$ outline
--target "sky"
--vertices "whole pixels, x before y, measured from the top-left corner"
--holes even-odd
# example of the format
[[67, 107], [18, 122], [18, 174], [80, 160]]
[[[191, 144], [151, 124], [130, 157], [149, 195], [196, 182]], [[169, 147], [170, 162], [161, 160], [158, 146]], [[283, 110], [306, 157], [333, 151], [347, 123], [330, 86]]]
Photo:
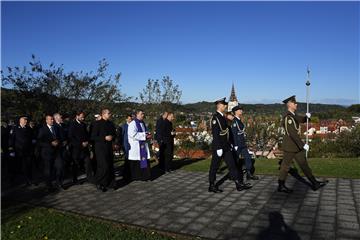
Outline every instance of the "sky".
[[239, 103], [276, 103], [292, 95], [297, 95], [298, 101], [306, 101], [306, 67], [310, 66], [311, 74], [310, 102], [347, 105], [359, 102], [359, 53], [360, 2], [1, 2], [1, 67], [27, 65], [33, 53], [45, 64], [53, 62], [64, 67], [68, 71], [77, 70], [94, 71], [100, 59], [106, 58], [110, 64], [109, 70], [112, 74], [121, 72], [122, 91], [130, 96], [137, 97], [149, 78], [160, 79], [164, 76], [170, 76], [183, 92], [181, 102], [188, 103], [203, 101], [212, 101], [224, 96], [229, 97], [232, 83], [234, 83]]

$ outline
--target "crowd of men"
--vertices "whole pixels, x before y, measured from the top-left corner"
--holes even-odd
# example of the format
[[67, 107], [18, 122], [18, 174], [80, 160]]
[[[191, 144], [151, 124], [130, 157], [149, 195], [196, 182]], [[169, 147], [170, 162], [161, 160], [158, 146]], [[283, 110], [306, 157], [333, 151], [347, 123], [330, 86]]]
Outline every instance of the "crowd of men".
[[[86, 173], [86, 179], [91, 183], [95, 184], [98, 190], [104, 192], [111, 188], [116, 189], [114, 165], [114, 151], [122, 149], [124, 154], [123, 180], [127, 182], [140, 180], [147, 181], [151, 179], [150, 154], [149, 146], [151, 141], [156, 141], [159, 147], [157, 157], [159, 161], [158, 165], [163, 174], [171, 173], [174, 153], [174, 139], [176, 135], [173, 127], [174, 113], [165, 111], [158, 120], [157, 119], [154, 140], [144, 120], [145, 112], [138, 109], [134, 115], [127, 115], [125, 123], [116, 128], [111, 119], [112, 113], [106, 108], [101, 110], [100, 114], [95, 115], [95, 119], [88, 126], [85, 122], [85, 115], [84, 111], [78, 111], [72, 120], [65, 124], [61, 114], [46, 115], [44, 124], [37, 128], [33, 122], [28, 123], [28, 116], [20, 116], [16, 125], [10, 126], [2, 125], [2, 168], [6, 171], [5, 175], [13, 181], [21, 175], [28, 186], [39, 183], [33, 177], [34, 168], [43, 173], [48, 191], [60, 190], [64, 189], [64, 175], [71, 175], [73, 184], [79, 184], [78, 176], [82, 173]], [[230, 113], [226, 111], [227, 107], [226, 97], [215, 101], [216, 110], [211, 120], [212, 137], [212, 157], [209, 172], [209, 192], [218, 193], [222, 192], [216, 180], [216, 175], [222, 159], [224, 160], [229, 170], [228, 178], [234, 181], [237, 191], [250, 189], [252, 185], [244, 180], [244, 172], [247, 180], [259, 180], [255, 174], [254, 161], [250, 155], [246, 142], [245, 124], [241, 121], [243, 110], [241, 106], [235, 106]], [[286, 176], [290, 173], [293, 159], [295, 159], [310, 182], [309, 185], [315, 190], [325, 185], [327, 181], [319, 181], [313, 176], [305, 155], [309, 148], [308, 144], [303, 143], [299, 135], [299, 124], [310, 119], [311, 114], [307, 113], [305, 117], [298, 116], [295, 112], [297, 104], [294, 96], [284, 100], [288, 110], [284, 117], [284, 125], [286, 132], [283, 145], [284, 157], [280, 167], [278, 191], [288, 193], [293, 192], [285, 184]]]
[[[85, 122], [86, 114], [82, 111], [77, 112], [72, 120], [65, 121], [60, 113], [46, 115], [44, 124], [38, 126], [26, 116], [20, 116], [17, 123], [7, 125], [2, 122], [1, 150], [3, 175], [9, 178], [12, 184], [20, 179], [28, 185], [36, 185], [44, 178], [48, 191], [64, 190], [64, 176], [71, 176], [73, 184], [80, 184], [84, 181], [79, 181], [79, 176], [85, 173], [87, 181], [96, 185], [97, 189], [104, 192], [111, 188], [117, 189], [114, 170], [114, 152], [121, 149], [124, 154], [123, 180], [127, 182], [137, 180], [148, 181], [150, 177], [150, 155], [149, 146], [152, 136], [144, 121], [145, 113], [140, 109], [134, 114], [126, 115], [125, 123], [116, 127], [111, 120], [111, 113], [109, 109], [102, 109], [100, 113], [95, 115], [95, 119], [88, 126]], [[172, 126], [174, 114], [167, 111], [163, 120], [157, 127], [156, 138], [160, 147], [159, 155], [160, 165], [164, 173], [170, 172], [173, 155], [175, 133]], [[33, 176], [35, 172], [37, 177]]]

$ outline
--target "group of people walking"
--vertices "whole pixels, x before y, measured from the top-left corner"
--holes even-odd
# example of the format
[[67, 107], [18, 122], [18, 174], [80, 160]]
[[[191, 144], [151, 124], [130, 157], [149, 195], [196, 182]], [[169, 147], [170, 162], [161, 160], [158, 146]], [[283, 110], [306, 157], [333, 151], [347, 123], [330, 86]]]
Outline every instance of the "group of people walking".
[[[219, 168], [221, 159], [223, 158], [229, 170], [230, 179], [234, 181], [237, 190], [240, 191], [252, 188], [251, 183], [244, 182], [243, 169], [243, 165], [245, 165], [246, 179], [258, 180], [259, 178], [254, 174], [255, 168], [247, 147], [246, 142], [245, 126], [241, 119], [243, 110], [240, 105], [233, 107], [231, 112], [226, 111], [228, 103], [226, 101], [226, 97], [215, 101], [216, 111], [213, 115], [211, 121], [211, 126], [213, 139], [212, 144], [212, 158], [209, 173], [209, 187], [207, 191], [217, 193], [222, 192], [219, 186], [216, 182], [216, 174]], [[307, 161], [306, 152], [309, 151], [309, 145], [304, 143], [301, 139], [300, 134], [300, 124], [310, 120], [311, 114], [306, 112], [306, 116], [300, 116], [296, 114], [297, 104], [295, 96], [291, 96], [282, 102], [286, 104], [287, 112], [283, 118], [283, 126], [285, 130], [285, 134], [282, 146], [283, 153], [283, 158], [281, 162], [277, 192], [291, 193], [293, 190], [289, 188], [285, 185], [285, 181], [293, 161], [295, 159], [309, 181], [308, 185], [315, 191], [326, 185], [327, 181], [319, 181], [313, 175]]]
[[[114, 168], [114, 151], [123, 149], [125, 159], [123, 177], [125, 181], [139, 180], [146, 181], [150, 180], [151, 174], [149, 143], [153, 140], [152, 135], [144, 121], [145, 115], [144, 111], [138, 109], [135, 114], [126, 116], [126, 122], [117, 128], [111, 120], [112, 115], [109, 109], [105, 108], [97, 115], [95, 120], [88, 127], [85, 121], [85, 113], [81, 111], [77, 112], [74, 119], [68, 124], [64, 124], [61, 114], [45, 115], [45, 124], [37, 130], [28, 124], [28, 116], [20, 116], [18, 124], [7, 131], [2, 125], [2, 158], [13, 158], [7, 162], [18, 162], [22, 167], [22, 172], [28, 185], [33, 184], [33, 163], [37, 162], [35, 155], [42, 160], [46, 185], [49, 191], [56, 189], [64, 189], [64, 164], [66, 159], [70, 159], [71, 173], [73, 185], [79, 183], [78, 177], [81, 172], [85, 172], [89, 182], [94, 183], [99, 190], [104, 192], [111, 188], [117, 189]], [[239, 105], [234, 107], [230, 113], [226, 112], [227, 106], [226, 97], [215, 101], [216, 111], [211, 118], [212, 146], [212, 157], [209, 172], [209, 192], [217, 193], [222, 192], [216, 180], [216, 175], [222, 159], [224, 160], [229, 170], [229, 177], [235, 184], [236, 189], [240, 191], [249, 189], [253, 186], [244, 179], [244, 172], [247, 180], [259, 180], [255, 173], [254, 160], [251, 156], [247, 147], [245, 126], [242, 120], [243, 109]], [[313, 175], [306, 158], [306, 153], [309, 149], [308, 144], [303, 143], [300, 137], [299, 124], [310, 119], [311, 114], [307, 113], [303, 118], [295, 113], [297, 106], [295, 95], [284, 100], [288, 110], [283, 119], [283, 125], [286, 131], [283, 143], [284, 156], [280, 168], [278, 187], [279, 192], [291, 193], [293, 191], [284, 184], [294, 158], [308, 179], [313, 190], [317, 190], [325, 185], [327, 181], [318, 181]], [[174, 139], [176, 135], [173, 125], [174, 113], [165, 111], [157, 121], [154, 139], [160, 148], [157, 155], [159, 166], [163, 174], [171, 172], [174, 153]], [[20, 166], [12, 164], [11, 171], [11, 177], [16, 176], [16, 170]], [[4, 136], [4, 131], [9, 134]]]
[[[5, 168], [9, 170], [8, 174], [12, 179], [24, 178], [27, 185], [38, 184], [33, 175], [34, 165], [42, 166], [40, 171], [45, 179], [46, 185], [49, 191], [64, 189], [65, 164], [69, 163], [70, 172], [73, 184], [83, 183], [77, 179], [81, 173], [85, 172], [88, 181], [95, 184], [98, 189], [103, 192], [110, 188], [116, 188], [114, 168], [114, 151], [123, 149], [125, 161], [123, 175], [125, 181], [140, 180], [150, 180], [150, 159], [149, 142], [153, 137], [144, 122], [145, 112], [139, 109], [134, 115], [127, 115], [125, 123], [117, 128], [111, 120], [111, 113], [109, 109], [102, 109], [100, 114], [95, 115], [95, 120], [88, 126], [85, 122], [85, 113], [81, 111], [77, 112], [73, 120], [65, 124], [60, 113], [45, 116], [45, 123], [38, 129], [29, 125], [27, 116], [20, 116], [17, 124], [13, 126], [2, 126], [2, 163], [5, 159]], [[171, 129], [170, 136], [174, 135], [172, 128], [173, 113], [168, 113], [157, 136], [161, 141], [161, 161], [165, 167], [163, 171], [171, 171], [170, 165], [173, 155], [173, 144], [169, 141], [174, 139], [168, 135], [166, 129]]]

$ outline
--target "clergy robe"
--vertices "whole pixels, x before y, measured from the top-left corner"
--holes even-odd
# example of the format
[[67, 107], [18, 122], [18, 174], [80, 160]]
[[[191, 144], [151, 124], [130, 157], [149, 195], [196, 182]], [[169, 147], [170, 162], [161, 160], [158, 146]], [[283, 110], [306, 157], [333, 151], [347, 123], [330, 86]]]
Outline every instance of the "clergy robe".
[[146, 161], [147, 161], [146, 167], [141, 167], [140, 160], [141, 160], [140, 151], [140, 141], [146, 141], [146, 126], [144, 122], [141, 122], [140, 125], [141, 129], [138, 129], [135, 119], [128, 125], [128, 141], [130, 146], [129, 153], [129, 157], [128, 155], [129, 160], [131, 175], [131, 180], [149, 180], [150, 176], [150, 154], [149, 147], [147, 141], [144, 145], [146, 149], [147, 157]]
[[[95, 181], [97, 185], [101, 185], [105, 187], [109, 186], [113, 181], [115, 177], [114, 175], [113, 156], [113, 150], [112, 145], [115, 140], [116, 130], [114, 125], [111, 121], [102, 119], [95, 122], [92, 128], [91, 138], [94, 142], [95, 148], [95, 152], [97, 164], [97, 168], [95, 177]], [[109, 135], [113, 136], [113, 141], [106, 141], [104, 137]]]

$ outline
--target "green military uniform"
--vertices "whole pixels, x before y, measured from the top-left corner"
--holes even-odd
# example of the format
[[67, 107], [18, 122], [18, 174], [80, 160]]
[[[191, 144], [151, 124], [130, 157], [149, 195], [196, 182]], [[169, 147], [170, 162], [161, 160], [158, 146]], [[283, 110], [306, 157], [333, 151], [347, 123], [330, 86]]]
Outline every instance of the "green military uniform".
[[[294, 158], [308, 179], [311, 183], [311, 187], [314, 191], [326, 185], [327, 181], [318, 181], [313, 175], [306, 158], [306, 152], [304, 148], [305, 145], [301, 139], [300, 136], [301, 133], [300, 124], [306, 122], [307, 117], [303, 117], [299, 116], [289, 111], [284, 115], [283, 123], [285, 130], [285, 135], [283, 139], [283, 159], [280, 167], [278, 192], [290, 193], [293, 191], [285, 186], [285, 182], [290, 166], [292, 162]], [[295, 96], [291, 96], [282, 102], [286, 104], [290, 101], [296, 103]]]
[[305, 144], [303, 142], [300, 137], [300, 123], [306, 122], [306, 117], [302, 117], [288, 111], [284, 116], [283, 121], [284, 126], [285, 130], [285, 135], [283, 139], [283, 145], [282, 145], [284, 153], [283, 158], [280, 169], [279, 180], [285, 180], [291, 164], [294, 158], [306, 176], [307, 177], [312, 177], [312, 172], [307, 162], [306, 157], [306, 152], [303, 148]]

